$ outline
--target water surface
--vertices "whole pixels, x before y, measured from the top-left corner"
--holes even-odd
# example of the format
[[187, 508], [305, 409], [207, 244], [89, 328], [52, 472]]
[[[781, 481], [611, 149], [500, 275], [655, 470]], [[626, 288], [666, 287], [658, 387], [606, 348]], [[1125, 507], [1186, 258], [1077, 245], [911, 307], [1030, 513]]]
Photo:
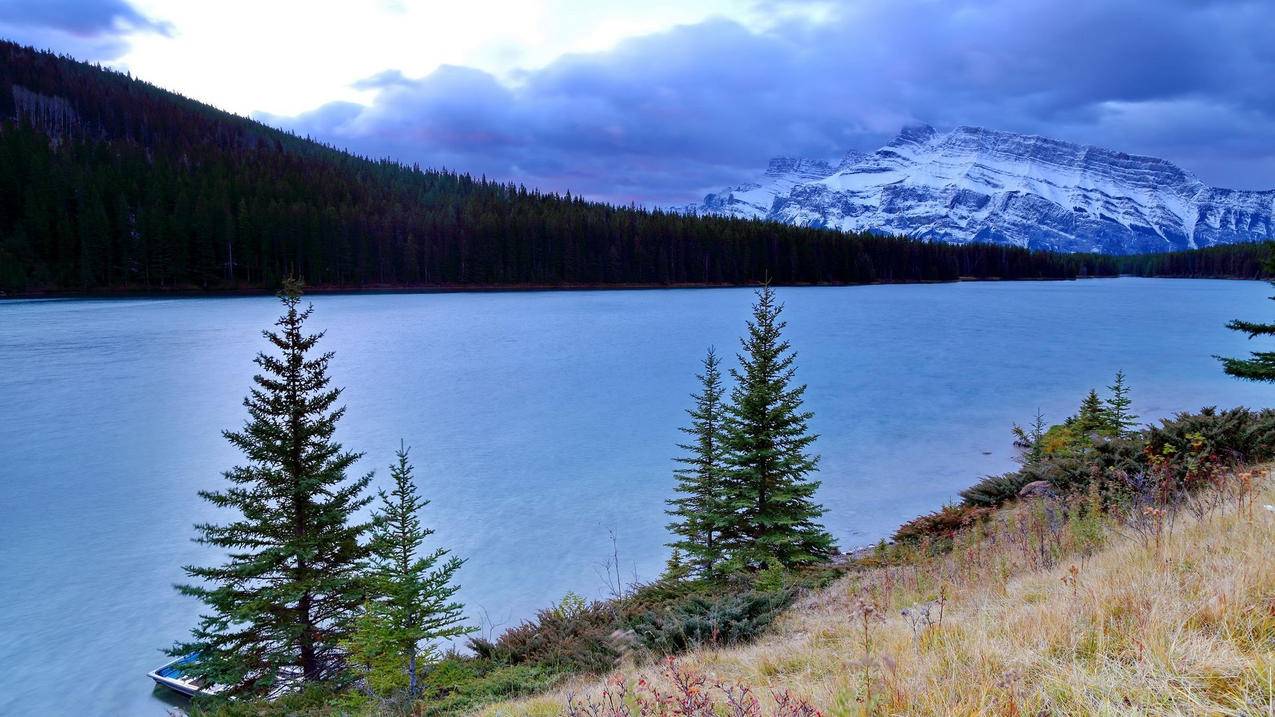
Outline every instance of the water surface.
[[[474, 618], [509, 626], [571, 590], [596, 597], [605, 591], [598, 573], [614, 531], [626, 575], [653, 578], [662, 567], [673, 449], [703, 351], [710, 343], [732, 358], [753, 296], [748, 289], [316, 296], [313, 326], [327, 330], [323, 346], [337, 353], [331, 369], [349, 411], [337, 435], [384, 484], [400, 437], [410, 443], [422, 493], [433, 501], [423, 516], [441, 542], [466, 558], [461, 594]], [[0, 303], [0, 714], [163, 714], [166, 708], [143, 675], [194, 622], [199, 605], [172, 592], [184, 564], [209, 560], [207, 550], [191, 542], [193, 522], [218, 518], [195, 491], [221, 486], [220, 472], [240, 460], [219, 432], [241, 424], [260, 335], [278, 314], [277, 301], [251, 298], [18, 301]], [[1222, 325], [1233, 317], [1269, 317], [1271, 287], [1257, 282], [1130, 279], [779, 289], [817, 432], [827, 525], [844, 546], [873, 542], [913, 515], [933, 509], [979, 476], [1012, 468], [1009, 425], [1029, 421], [1038, 407], [1053, 421], [1072, 412], [1085, 390], [1107, 384], [1118, 368], [1127, 372], [1138, 413], [1148, 419], [1207, 404], [1271, 406], [1275, 388], [1227, 379], [1211, 355], [1245, 352], [1251, 345]]]

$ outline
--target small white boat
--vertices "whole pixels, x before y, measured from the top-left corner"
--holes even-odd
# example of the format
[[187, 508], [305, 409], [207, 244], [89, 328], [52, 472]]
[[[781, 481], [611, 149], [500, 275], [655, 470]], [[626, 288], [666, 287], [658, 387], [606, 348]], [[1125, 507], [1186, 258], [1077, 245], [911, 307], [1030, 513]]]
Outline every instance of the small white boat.
[[196, 654], [192, 654], [177, 658], [146, 674], [157, 684], [189, 697], [199, 694], [215, 695], [222, 691], [223, 687], [210, 682], [202, 678], [196, 678], [186, 674], [182, 667], [196, 660]]

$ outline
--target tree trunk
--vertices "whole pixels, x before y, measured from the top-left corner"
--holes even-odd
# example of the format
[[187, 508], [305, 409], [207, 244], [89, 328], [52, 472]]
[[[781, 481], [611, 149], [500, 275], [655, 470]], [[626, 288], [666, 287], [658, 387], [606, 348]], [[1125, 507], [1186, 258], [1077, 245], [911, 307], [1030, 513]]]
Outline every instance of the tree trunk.
[[415, 650], [411, 650], [409, 657], [408, 669], [409, 681], [409, 694], [413, 696], [417, 695], [417, 656]]
[[310, 615], [311, 601], [311, 596], [307, 593], [300, 599], [298, 608], [302, 627], [300, 638], [300, 653], [303, 681], [308, 682], [316, 682], [321, 679], [316, 658], [314, 642], [314, 631]]

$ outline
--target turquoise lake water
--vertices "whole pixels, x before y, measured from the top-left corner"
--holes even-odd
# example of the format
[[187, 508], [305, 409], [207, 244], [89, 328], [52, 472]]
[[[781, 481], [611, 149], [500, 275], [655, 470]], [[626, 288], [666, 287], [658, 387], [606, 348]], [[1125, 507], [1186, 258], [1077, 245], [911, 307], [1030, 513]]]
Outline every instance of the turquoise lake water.
[[[614, 532], [625, 575], [652, 579], [662, 568], [673, 455], [699, 363], [708, 344], [732, 357], [753, 297], [747, 289], [315, 296], [312, 326], [328, 331], [322, 346], [337, 353], [331, 369], [349, 411], [337, 435], [383, 483], [400, 437], [412, 446], [420, 487], [432, 503], [423, 514], [439, 541], [469, 559], [459, 578], [473, 622], [511, 626], [571, 590], [594, 597], [606, 592], [599, 574]], [[160, 651], [190, 629], [200, 606], [172, 591], [183, 564], [210, 560], [207, 550], [191, 542], [193, 522], [218, 518], [195, 494], [221, 484], [220, 472], [240, 460], [219, 432], [241, 424], [261, 333], [279, 312], [273, 298], [0, 301], [0, 714], [164, 714], [168, 707], [143, 674], [164, 660]], [[1071, 413], [1086, 390], [1107, 385], [1118, 368], [1127, 372], [1137, 410], [1146, 420], [1205, 405], [1275, 405], [1275, 387], [1241, 383], [1223, 375], [1212, 355], [1243, 353], [1251, 344], [1222, 326], [1230, 318], [1267, 319], [1275, 310], [1264, 282], [1123, 279], [779, 289], [816, 431], [827, 525], [844, 547], [874, 542], [914, 515], [934, 509], [980, 476], [1012, 468], [1009, 425], [1029, 421], [1038, 407], [1052, 421]]]

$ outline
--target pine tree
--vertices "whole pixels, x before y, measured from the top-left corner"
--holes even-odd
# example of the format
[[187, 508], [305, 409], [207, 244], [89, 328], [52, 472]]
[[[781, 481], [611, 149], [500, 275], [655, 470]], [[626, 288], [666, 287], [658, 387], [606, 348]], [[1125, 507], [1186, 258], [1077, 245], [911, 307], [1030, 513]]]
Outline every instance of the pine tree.
[[350, 635], [342, 644], [348, 655], [348, 662], [362, 682], [363, 694], [369, 696], [384, 696], [408, 688], [408, 675], [404, 670], [396, 638], [396, 632], [390, 620], [386, 606], [379, 602], [367, 600], [355, 621]]
[[1014, 446], [1020, 450], [1020, 462], [1024, 465], [1030, 465], [1039, 461], [1044, 455], [1044, 448], [1042, 440], [1046, 432], [1045, 420], [1042, 412], [1038, 409], [1030, 429], [1026, 429], [1016, 424], [1012, 426], [1012, 433], [1014, 437]]
[[674, 547], [671, 552], [669, 557], [666, 562], [664, 571], [660, 579], [675, 582], [688, 578], [691, 574], [691, 566], [687, 565], [679, 548]]
[[314, 307], [299, 310], [302, 284], [290, 280], [279, 295], [286, 311], [276, 323], [278, 330], [262, 332], [280, 355], [259, 353], [255, 360], [261, 371], [244, 403], [250, 416], [241, 432], [224, 431], [226, 439], [245, 454], [248, 462], [223, 473], [230, 486], [223, 490], [199, 492], [206, 501], [239, 514], [227, 524], [196, 524], [196, 541], [226, 551], [226, 562], [212, 567], [184, 567], [195, 583], [177, 586], [180, 592], [202, 599], [208, 609], [193, 630], [193, 639], [169, 650], [172, 655], [198, 654], [190, 672], [227, 687], [230, 695], [263, 695], [274, 690], [281, 675], [310, 682], [332, 679], [344, 671], [344, 650], [340, 647], [365, 596], [364, 572], [368, 549], [360, 540], [371, 527], [355, 517], [372, 499], [364, 494], [372, 474], [351, 480], [345, 474], [362, 454], [346, 451], [331, 438], [345, 408], [334, 408], [342, 389], [329, 387], [328, 366], [333, 354], [311, 354], [323, 334], [306, 334], [303, 327]]
[[1071, 426], [1079, 436], [1089, 436], [1093, 434], [1104, 434], [1110, 431], [1110, 421], [1102, 400], [1095, 390], [1091, 389], [1082, 402], [1077, 415], [1072, 419]]
[[[434, 646], [429, 641], [464, 635], [475, 629], [463, 626], [463, 605], [451, 600], [460, 587], [451, 583], [464, 561], [440, 547], [422, 558], [419, 553], [425, 539], [435, 531], [422, 526], [419, 513], [430, 501], [420, 498], [412, 478], [413, 467], [408, 460], [408, 449], [402, 445], [396, 454], [397, 462], [390, 468], [395, 487], [390, 494], [380, 493], [381, 505], [375, 518], [372, 543], [372, 584], [378, 596], [377, 602], [406, 675], [409, 695], [418, 693], [418, 661], [433, 657]], [[422, 642], [427, 643], [422, 653]]]
[[1123, 371], [1119, 370], [1112, 385], [1107, 387], [1111, 395], [1105, 402], [1105, 413], [1112, 429], [1118, 437], [1129, 435], [1137, 424], [1137, 415], [1131, 412], [1132, 401], [1129, 396], [1129, 390], [1125, 380], [1125, 375]]
[[722, 558], [723, 550], [719, 534], [720, 526], [729, 522], [728, 509], [722, 499], [724, 464], [724, 409], [722, 400], [724, 393], [719, 366], [721, 362], [714, 349], [710, 347], [703, 362], [704, 372], [697, 375], [702, 391], [692, 395], [694, 408], [686, 410], [691, 419], [690, 424], [680, 429], [691, 437], [691, 442], [677, 445], [686, 454], [676, 459], [683, 466], [675, 471], [679, 496], [667, 501], [671, 508], [666, 512], [675, 519], [667, 527], [678, 539], [669, 544], [679, 559], [701, 576], [710, 576]]
[[[1275, 351], [1256, 351], [1250, 353], [1250, 358], [1244, 359], [1215, 356], [1222, 362], [1226, 374], [1247, 380], [1269, 382], [1275, 381]], [[1247, 334], [1250, 340], [1259, 337], [1275, 336], [1275, 323], [1250, 322], [1236, 319], [1226, 324], [1226, 328]], [[1275, 244], [1270, 244], [1268, 250], [1268, 255], [1262, 265], [1268, 276], [1275, 272]]]
[[812, 499], [820, 483], [808, 478], [817, 468], [818, 458], [807, 451], [817, 436], [808, 433], [807, 422], [814, 415], [801, 407], [806, 386], [793, 386], [795, 354], [781, 333], [787, 324], [780, 320], [781, 309], [769, 282], [760, 289], [739, 357], [740, 368], [730, 370], [735, 382], [727, 409], [726, 462], [723, 491], [732, 519], [730, 524], [722, 527], [721, 541], [726, 545], [731, 565], [756, 570], [778, 562], [787, 567], [818, 562], [834, 551], [833, 539], [816, 520], [825, 512]]

